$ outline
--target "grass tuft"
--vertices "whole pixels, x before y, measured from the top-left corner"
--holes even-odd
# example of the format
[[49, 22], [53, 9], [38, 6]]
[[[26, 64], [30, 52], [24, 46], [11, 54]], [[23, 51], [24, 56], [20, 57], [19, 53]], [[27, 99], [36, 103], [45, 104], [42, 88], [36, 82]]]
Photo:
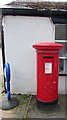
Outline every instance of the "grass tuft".
[[28, 94], [24, 94], [19, 97], [26, 99], [25, 98], [31, 97], [30, 96], [32, 95]]

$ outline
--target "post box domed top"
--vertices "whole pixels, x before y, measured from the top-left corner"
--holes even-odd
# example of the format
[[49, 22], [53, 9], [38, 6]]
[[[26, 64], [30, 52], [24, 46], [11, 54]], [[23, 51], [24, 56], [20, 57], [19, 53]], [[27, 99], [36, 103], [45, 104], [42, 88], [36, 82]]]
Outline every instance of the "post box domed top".
[[62, 44], [54, 43], [46, 42], [42, 42], [44, 43], [37, 43], [33, 45], [33, 48], [38, 49], [42, 50], [40, 49], [45, 50], [45, 49], [50, 50], [48, 49], [52, 50], [54, 49], [55, 50], [59, 50], [64, 47], [63, 46]]

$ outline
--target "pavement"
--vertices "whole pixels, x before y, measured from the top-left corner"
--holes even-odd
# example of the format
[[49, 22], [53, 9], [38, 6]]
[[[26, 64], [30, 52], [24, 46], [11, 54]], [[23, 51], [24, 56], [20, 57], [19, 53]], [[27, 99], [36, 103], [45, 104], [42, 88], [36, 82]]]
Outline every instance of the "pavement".
[[[16, 107], [10, 110], [1, 110], [0, 108], [0, 120], [10, 120], [10, 118], [13, 120], [13, 119], [16, 120], [21, 120], [23, 118], [28, 118], [26, 119], [31, 118], [31, 119], [33, 118], [37, 118], [39, 119], [44, 118], [44, 120], [47, 120], [45, 119], [50, 120], [48, 119], [54, 120], [56, 118], [59, 120], [64, 120], [66, 116], [65, 115], [66, 111], [65, 106], [66, 105], [65, 100], [66, 99], [64, 94], [60, 94], [59, 97], [58, 103], [56, 109], [55, 109], [51, 112], [52, 111], [45, 112], [45, 106], [40, 106], [40, 108], [37, 107], [37, 103], [36, 96], [34, 95], [30, 95], [28, 94], [24, 95], [26, 94], [21, 95], [21, 94], [16, 95], [15, 94], [11, 95], [12, 99], [14, 97], [18, 99], [19, 101], [19, 105]], [[3, 100], [6, 96], [6, 94], [1, 92], [4, 90], [3, 80], [3, 76], [0, 76], [0, 101], [1, 99]]]
[[[15, 108], [10, 110], [0, 110], [0, 113], [3, 113], [1, 115], [1, 119], [6, 118], [10, 118], [8, 119], [13, 118], [13, 119], [16, 118], [16, 120], [18, 119], [19, 120], [21, 118], [27, 118], [27, 114], [28, 110], [27, 111], [28, 107], [28, 106], [30, 99], [31, 96], [27, 96], [26, 98], [26, 94], [24, 98], [24, 95], [12, 95], [12, 97], [16, 97], [19, 101], [19, 105]], [[4, 96], [3, 95], [3, 97], [4, 97]]]

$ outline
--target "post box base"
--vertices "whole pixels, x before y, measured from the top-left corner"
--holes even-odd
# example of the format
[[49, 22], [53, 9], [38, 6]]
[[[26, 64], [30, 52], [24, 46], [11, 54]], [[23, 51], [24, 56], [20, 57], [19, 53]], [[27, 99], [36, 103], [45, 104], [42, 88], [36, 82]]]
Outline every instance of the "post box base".
[[58, 97], [56, 100], [48, 102], [39, 100], [40, 99], [36, 98], [37, 102], [45, 104], [53, 104], [57, 102], [58, 104]]
[[45, 102], [39, 101], [37, 98], [36, 103], [36, 107], [38, 112], [44, 114], [52, 115], [56, 113], [58, 110], [59, 112], [59, 106], [58, 99], [54, 101], [50, 102]]

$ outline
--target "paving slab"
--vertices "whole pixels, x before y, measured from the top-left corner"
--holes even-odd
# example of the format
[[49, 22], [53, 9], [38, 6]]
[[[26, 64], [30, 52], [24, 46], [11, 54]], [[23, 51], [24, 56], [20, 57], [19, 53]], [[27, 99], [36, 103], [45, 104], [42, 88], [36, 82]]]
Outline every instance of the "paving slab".
[[[19, 100], [19, 104], [16, 108], [9, 110], [0, 110], [2, 112], [2, 116], [1, 114], [0, 117], [2, 117], [2, 119], [5, 118], [3, 119], [10, 118], [16, 118], [17, 119], [24, 118], [24, 117], [27, 107], [30, 97], [31, 96], [29, 96], [25, 98], [23, 96], [25, 95], [12, 95], [10, 96], [15, 97]], [[2, 97], [4, 97], [3, 95]]]
[[[54, 113], [56, 114], [50, 114], [52, 115], [46, 114], [43, 113], [45, 112], [41, 110], [41, 114], [40, 112], [36, 107], [35, 103], [36, 105], [37, 103], [36, 98], [37, 97], [33, 96], [31, 102], [28, 113], [28, 118], [64, 118], [65, 120], [65, 95], [59, 95], [59, 100], [58, 101], [59, 105], [59, 109]], [[44, 107], [44, 106], [43, 105], [43, 107]], [[41, 107], [41, 109], [42, 109], [42, 108]]]

